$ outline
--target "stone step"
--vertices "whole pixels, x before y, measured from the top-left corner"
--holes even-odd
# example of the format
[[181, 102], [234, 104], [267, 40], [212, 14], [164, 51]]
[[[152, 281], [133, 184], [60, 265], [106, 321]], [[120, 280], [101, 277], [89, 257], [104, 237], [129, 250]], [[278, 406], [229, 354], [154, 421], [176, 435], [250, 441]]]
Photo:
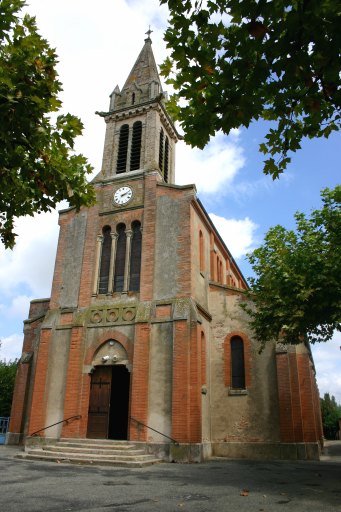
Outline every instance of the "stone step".
[[149, 454], [146, 454], [145, 450], [144, 443], [137, 443], [126, 441], [95, 439], [81, 439], [63, 438], [56, 442], [41, 446], [27, 446], [25, 452], [17, 455], [18, 458], [28, 460], [41, 460], [77, 464], [104, 465], [109, 465], [121, 467], [145, 467], [162, 461]]
[[33, 451], [20, 453], [15, 457], [26, 460], [33, 460], [48, 461], [60, 463], [78, 464], [87, 465], [100, 465], [133, 468], [142, 468], [161, 462], [159, 459], [156, 459], [151, 456], [145, 456], [150, 458], [141, 460], [132, 458], [132, 460], [114, 460], [111, 458], [98, 458], [73, 456], [71, 453], [68, 458], [64, 453], [62, 457], [61, 454], [52, 453], [48, 454], [42, 450]]
[[69, 442], [80, 444], [88, 443], [93, 444], [97, 444], [114, 445], [112, 444], [123, 446], [133, 446], [137, 443], [131, 441], [125, 440], [106, 439], [98, 438], [60, 438], [58, 442], [58, 443]]
[[88, 459], [90, 458], [95, 460], [99, 459], [114, 460], [147, 460], [154, 457], [143, 452], [137, 455], [119, 454], [112, 454], [108, 452], [104, 454], [98, 453], [77, 453], [71, 452], [64, 450], [60, 452], [56, 452], [52, 450], [38, 448], [34, 449], [31, 449], [25, 453], [36, 455], [41, 453], [50, 456], [63, 458], [68, 459], [72, 457], [76, 457], [80, 459]]
[[47, 445], [40, 447], [45, 451], [61, 452], [76, 453], [96, 454], [111, 455], [118, 455], [130, 457], [135, 456], [144, 455], [145, 451], [142, 449], [134, 449], [133, 445], [130, 450], [122, 449], [115, 447], [106, 447], [108, 448], [100, 447], [96, 447], [92, 445], [82, 446], [76, 445], [65, 444], [61, 445], [57, 445]]
[[94, 443], [88, 442], [80, 443], [60, 441], [54, 446], [60, 446], [64, 448], [72, 447], [77, 448], [81, 447], [84, 448], [89, 449], [118, 450], [125, 452], [129, 452], [137, 448], [135, 444], [127, 445], [110, 444], [98, 443]]

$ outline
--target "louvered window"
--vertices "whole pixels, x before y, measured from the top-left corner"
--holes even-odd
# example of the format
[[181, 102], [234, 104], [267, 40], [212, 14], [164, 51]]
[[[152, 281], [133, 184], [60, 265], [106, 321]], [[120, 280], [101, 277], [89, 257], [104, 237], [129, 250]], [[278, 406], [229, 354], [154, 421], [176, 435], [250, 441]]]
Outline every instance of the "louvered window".
[[130, 272], [129, 291], [139, 291], [140, 287], [140, 278], [141, 258], [142, 240], [141, 225], [139, 221], [134, 221], [132, 224], [132, 230], [133, 232], [131, 246], [130, 268]]
[[117, 167], [116, 172], [118, 173], [122, 173], [126, 171], [127, 161], [128, 142], [129, 136], [129, 126], [126, 124], [122, 126], [120, 130], [119, 145], [117, 161]]
[[123, 224], [119, 224], [117, 227], [118, 236], [116, 250], [115, 270], [114, 283], [114, 291], [117, 292], [123, 291], [124, 285], [125, 258], [126, 254], [126, 234], [125, 230], [126, 226]]
[[244, 347], [242, 338], [238, 336], [234, 336], [231, 340], [230, 344], [231, 346], [231, 372], [232, 370], [231, 378], [231, 382], [232, 388], [237, 389], [245, 389], [245, 375], [244, 352]]
[[168, 175], [169, 157], [169, 140], [167, 136], [166, 136], [165, 140], [164, 157], [164, 179], [167, 184], [168, 182]]
[[110, 268], [111, 247], [112, 241], [111, 234], [111, 230], [110, 226], [105, 226], [103, 229], [103, 239], [102, 248], [100, 269], [99, 284], [99, 290], [98, 288], [99, 293], [107, 293], [108, 289], [108, 284]]
[[164, 134], [163, 128], [162, 127], [160, 131], [159, 144], [159, 168], [163, 176], [165, 182], [168, 183], [169, 165], [169, 141], [168, 137]]
[[138, 121], [134, 123], [133, 127], [132, 142], [131, 146], [130, 167], [131, 171], [140, 169], [141, 144], [142, 132], [142, 121]]
[[162, 173], [163, 170], [163, 156], [164, 138], [164, 133], [162, 127], [160, 131], [159, 146], [159, 168]]

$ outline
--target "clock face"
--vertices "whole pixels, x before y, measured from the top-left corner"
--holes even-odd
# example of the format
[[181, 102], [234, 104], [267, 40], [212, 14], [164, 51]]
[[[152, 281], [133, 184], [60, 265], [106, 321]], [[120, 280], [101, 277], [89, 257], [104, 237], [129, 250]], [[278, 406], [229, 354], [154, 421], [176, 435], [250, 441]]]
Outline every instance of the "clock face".
[[132, 198], [133, 192], [131, 188], [127, 186], [123, 186], [116, 190], [114, 194], [113, 200], [115, 204], [119, 205], [123, 205], [129, 202], [130, 199]]

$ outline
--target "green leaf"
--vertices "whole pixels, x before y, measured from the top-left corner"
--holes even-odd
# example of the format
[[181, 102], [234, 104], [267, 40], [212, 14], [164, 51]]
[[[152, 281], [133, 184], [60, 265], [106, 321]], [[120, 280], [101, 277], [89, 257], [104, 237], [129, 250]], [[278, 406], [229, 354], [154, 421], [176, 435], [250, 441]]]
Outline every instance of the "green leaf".
[[[25, 4], [20, 0], [0, 0], [1, 15], [0, 20], [0, 114], [1, 118], [0, 129], [0, 238], [6, 247], [13, 248], [16, 235], [13, 230], [14, 218], [52, 209], [62, 199], [70, 199], [70, 204], [78, 208], [94, 203], [94, 190], [85, 177], [91, 168], [84, 157], [73, 153], [75, 137], [82, 133], [83, 126], [80, 120], [70, 114], [59, 115], [54, 126], [50, 118], [50, 113], [59, 110], [61, 102], [58, 96], [62, 89], [56, 70], [57, 57], [54, 51], [38, 33], [34, 17], [21, 15], [20, 10]], [[69, 198], [68, 189], [73, 189], [73, 196]]]

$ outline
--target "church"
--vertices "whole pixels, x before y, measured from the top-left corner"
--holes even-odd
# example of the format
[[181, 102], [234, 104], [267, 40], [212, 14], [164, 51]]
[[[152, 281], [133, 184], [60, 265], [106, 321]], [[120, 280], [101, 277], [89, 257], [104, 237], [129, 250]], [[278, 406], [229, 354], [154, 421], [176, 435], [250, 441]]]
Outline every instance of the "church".
[[50, 299], [32, 300], [28, 318], [24, 323], [24, 342], [17, 374], [7, 443], [12, 444], [27, 443], [34, 433], [38, 443], [67, 438], [125, 440], [147, 446], [149, 452], [164, 460], [199, 462], [214, 456], [241, 458], [318, 459], [322, 440], [321, 417], [314, 365], [309, 347], [305, 345], [287, 346], [277, 343], [269, 344], [261, 354], [249, 328], [246, 314], [240, 306], [248, 286], [236, 263], [197, 196], [194, 184], [179, 186], [175, 184], [175, 148], [179, 135], [167, 111], [167, 97], [162, 88], [148, 32], [142, 49], [122, 89], [117, 86], [111, 95], [108, 112], [99, 112], [106, 125], [102, 169], [92, 181], [98, 198], [94, 206], [76, 211], [73, 207], [59, 212], [60, 231]]

